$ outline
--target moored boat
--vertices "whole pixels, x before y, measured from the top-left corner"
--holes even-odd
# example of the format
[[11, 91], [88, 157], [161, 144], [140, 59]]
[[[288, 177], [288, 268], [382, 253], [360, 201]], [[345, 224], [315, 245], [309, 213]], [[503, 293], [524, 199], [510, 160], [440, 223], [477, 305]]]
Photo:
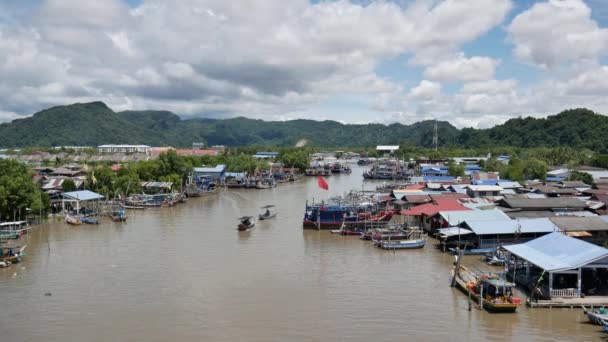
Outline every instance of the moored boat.
[[96, 220], [89, 217], [81, 217], [80, 220], [82, 223], [89, 224], [97, 224], [100, 223]]
[[604, 309], [603, 307], [598, 309], [593, 310], [587, 310], [585, 306], [582, 306], [583, 309], [590, 322], [594, 324], [600, 325], [604, 322], [608, 322], [608, 310]]
[[4, 222], [0, 223], [0, 238], [9, 239], [16, 239], [26, 234], [30, 227], [27, 221], [14, 221], [12, 222]]
[[489, 312], [498, 313], [510, 313], [515, 312], [517, 308], [521, 303], [520, 298], [514, 297], [512, 292], [515, 285], [500, 278], [496, 275], [484, 273], [476, 274], [460, 264], [459, 272], [456, 272], [456, 268], [451, 272], [456, 286], [467, 295], [470, 293], [471, 300], [477, 302], [481, 299], [482, 307]]
[[83, 223], [79, 217], [73, 216], [67, 216], [65, 217], [65, 221], [67, 224], [74, 225], [82, 225]]
[[426, 244], [427, 234], [419, 230], [413, 230], [408, 232], [406, 239], [394, 240], [390, 239], [386, 240], [376, 240], [375, 242], [376, 246], [382, 249], [392, 250], [399, 249], [412, 249], [423, 248]]
[[25, 255], [24, 251], [27, 246], [0, 246], [0, 261], [7, 263], [7, 264], [20, 262]]
[[255, 222], [252, 221], [253, 216], [243, 216], [238, 219], [240, 222], [237, 227], [237, 230], [240, 231], [246, 231], [251, 229], [255, 226]]

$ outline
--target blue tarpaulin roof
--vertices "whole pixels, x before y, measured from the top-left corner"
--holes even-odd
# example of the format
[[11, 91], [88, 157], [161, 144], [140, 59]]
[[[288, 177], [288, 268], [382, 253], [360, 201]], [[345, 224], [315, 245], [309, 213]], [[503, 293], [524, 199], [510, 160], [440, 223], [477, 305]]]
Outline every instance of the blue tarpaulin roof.
[[601, 260], [601, 264], [608, 264], [608, 249], [574, 238], [555, 232], [522, 244], [503, 246], [503, 248], [545, 270], [551, 272], [570, 270]]
[[547, 218], [535, 218], [537, 219], [509, 220], [473, 221], [467, 221], [466, 224], [475, 234], [480, 235], [514, 234], [519, 230], [522, 233], [548, 233], [561, 230]]
[[81, 190], [83, 191], [79, 191], [67, 192], [63, 194], [63, 197], [69, 199], [83, 201], [102, 199], [104, 198], [104, 196], [88, 190]]

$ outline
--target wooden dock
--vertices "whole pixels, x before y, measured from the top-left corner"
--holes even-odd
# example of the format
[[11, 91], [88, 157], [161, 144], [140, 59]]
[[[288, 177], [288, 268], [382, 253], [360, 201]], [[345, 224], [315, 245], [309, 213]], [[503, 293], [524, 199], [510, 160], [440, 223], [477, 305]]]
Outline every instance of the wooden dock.
[[589, 296], [591, 297], [579, 298], [556, 298], [549, 300], [538, 300], [538, 302], [528, 299], [527, 298], [526, 303], [529, 307], [536, 308], [579, 308], [582, 306], [589, 308], [602, 307], [600, 306], [608, 307], [608, 296]]

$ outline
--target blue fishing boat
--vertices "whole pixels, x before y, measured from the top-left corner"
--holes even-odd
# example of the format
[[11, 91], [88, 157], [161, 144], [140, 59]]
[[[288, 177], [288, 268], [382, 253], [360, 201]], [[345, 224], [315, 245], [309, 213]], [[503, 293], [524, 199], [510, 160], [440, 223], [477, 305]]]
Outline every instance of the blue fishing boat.
[[82, 223], [89, 224], [97, 224], [100, 223], [96, 220], [92, 218], [88, 217], [81, 217], [80, 220]]
[[494, 248], [489, 248], [469, 249], [461, 250], [457, 248], [449, 248], [450, 253], [457, 255], [458, 255], [461, 251], [463, 255], [485, 255], [493, 252], [497, 249], [493, 247]]

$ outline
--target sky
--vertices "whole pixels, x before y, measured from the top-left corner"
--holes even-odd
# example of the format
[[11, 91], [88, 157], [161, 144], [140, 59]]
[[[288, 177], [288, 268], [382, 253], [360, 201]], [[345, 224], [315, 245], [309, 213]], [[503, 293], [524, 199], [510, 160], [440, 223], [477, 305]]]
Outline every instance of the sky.
[[242, 116], [266, 120], [316, 119], [353, 123], [411, 123], [427, 119], [446, 120], [458, 127], [491, 127], [517, 116], [545, 117], [567, 109], [584, 107], [608, 115], [608, 0], [406, 0], [388, 1], [228, 0], [0, 0], [0, 123], [28, 116], [44, 108], [80, 102], [103, 101], [115, 111], [152, 109], [172, 111], [184, 118]]

